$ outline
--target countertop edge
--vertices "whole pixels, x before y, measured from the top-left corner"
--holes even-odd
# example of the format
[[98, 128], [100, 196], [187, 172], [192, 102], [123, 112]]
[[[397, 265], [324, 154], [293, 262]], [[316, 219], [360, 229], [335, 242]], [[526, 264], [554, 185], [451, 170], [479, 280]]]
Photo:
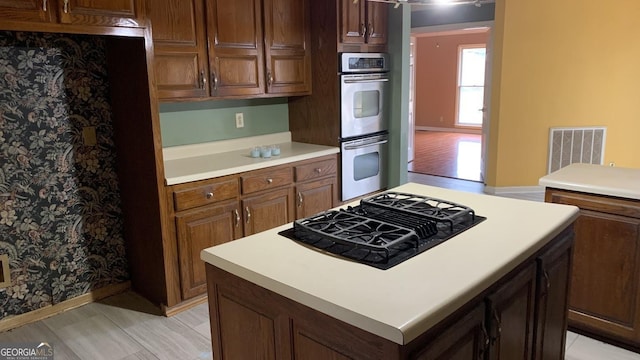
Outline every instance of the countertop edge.
[[332, 147], [324, 150], [317, 150], [303, 154], [299, 154], [280, 158], [272, 157], [263, 162], [255, 163], [239, 166], [235, 166], [219, 170], [205, 171], [187, 175], [171, 177], [165, 177], [165, 183], [167, 186], [202, 180], [234, 174], [249, 171], [262, 169], [274, 166], [286, 164], [315, 158], [330, 155], [336, 154], [340, 152], [340, 148], [336, 147]]
[[586, 184], [579, 184], [566, 181], [558, 181], [554, 180], [540, 179], [538, 184], [547, 188], [553, 188], [563, 190], [575, 191], [579, 192], [606, 196], [610, 196], [629, 199], [640, 200], [640, 194], [630, 191], [626, 191], [622, 189], [602, 187], [603, 186], [593, 186]]

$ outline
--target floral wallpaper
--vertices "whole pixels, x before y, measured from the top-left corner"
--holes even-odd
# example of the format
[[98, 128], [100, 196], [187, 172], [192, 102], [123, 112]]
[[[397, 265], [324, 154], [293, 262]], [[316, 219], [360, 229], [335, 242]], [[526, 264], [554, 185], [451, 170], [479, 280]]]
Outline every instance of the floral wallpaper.
[[[123, 228], [110, 109], [104, 40], [99, 37], [74, 35], [0, 32], [0, 254], [8, 254], [11, 273], [11, 286], [0, 290], [0, 318], [27, 312], [75, 297], [107, 285], [129, 280], [123, 236]], [[82, 136], [83, 127], [96, 127], [97, 145], [85, 147]]]

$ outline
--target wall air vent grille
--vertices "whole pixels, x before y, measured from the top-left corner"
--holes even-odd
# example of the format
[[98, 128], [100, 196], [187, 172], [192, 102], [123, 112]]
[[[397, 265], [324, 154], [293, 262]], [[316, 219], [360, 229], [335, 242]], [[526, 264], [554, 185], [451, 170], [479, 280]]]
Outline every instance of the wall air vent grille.
[[604, 155], [606, 135], [606, 127], [554, 127], [550, 128], [549, 143], [548, 173], [551, 173], [573, 163], [604, 164]]

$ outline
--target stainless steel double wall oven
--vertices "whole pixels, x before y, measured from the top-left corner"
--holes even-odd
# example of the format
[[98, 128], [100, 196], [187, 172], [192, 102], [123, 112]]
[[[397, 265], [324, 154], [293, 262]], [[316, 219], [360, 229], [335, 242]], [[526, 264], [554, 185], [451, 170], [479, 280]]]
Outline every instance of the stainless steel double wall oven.
[[385, 188], [387, 183], [388, 125], [385, 112], [389, 83], [388, 70], [388, 55], [383, 53], [341, 53], [340, 58], [341, 112], [341, 124], [342, 200], [347, 200]]

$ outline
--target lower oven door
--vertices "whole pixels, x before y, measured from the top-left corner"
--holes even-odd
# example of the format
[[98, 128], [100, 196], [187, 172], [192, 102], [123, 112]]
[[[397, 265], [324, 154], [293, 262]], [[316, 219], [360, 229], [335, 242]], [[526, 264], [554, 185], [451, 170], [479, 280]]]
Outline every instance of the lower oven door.
[[345, 201], [359, 196], [386, 188], [387, 184], [386, 164], [388, 151], [388, 135], [382, 134], [341, 142], [342, 174], [342, 200]]

